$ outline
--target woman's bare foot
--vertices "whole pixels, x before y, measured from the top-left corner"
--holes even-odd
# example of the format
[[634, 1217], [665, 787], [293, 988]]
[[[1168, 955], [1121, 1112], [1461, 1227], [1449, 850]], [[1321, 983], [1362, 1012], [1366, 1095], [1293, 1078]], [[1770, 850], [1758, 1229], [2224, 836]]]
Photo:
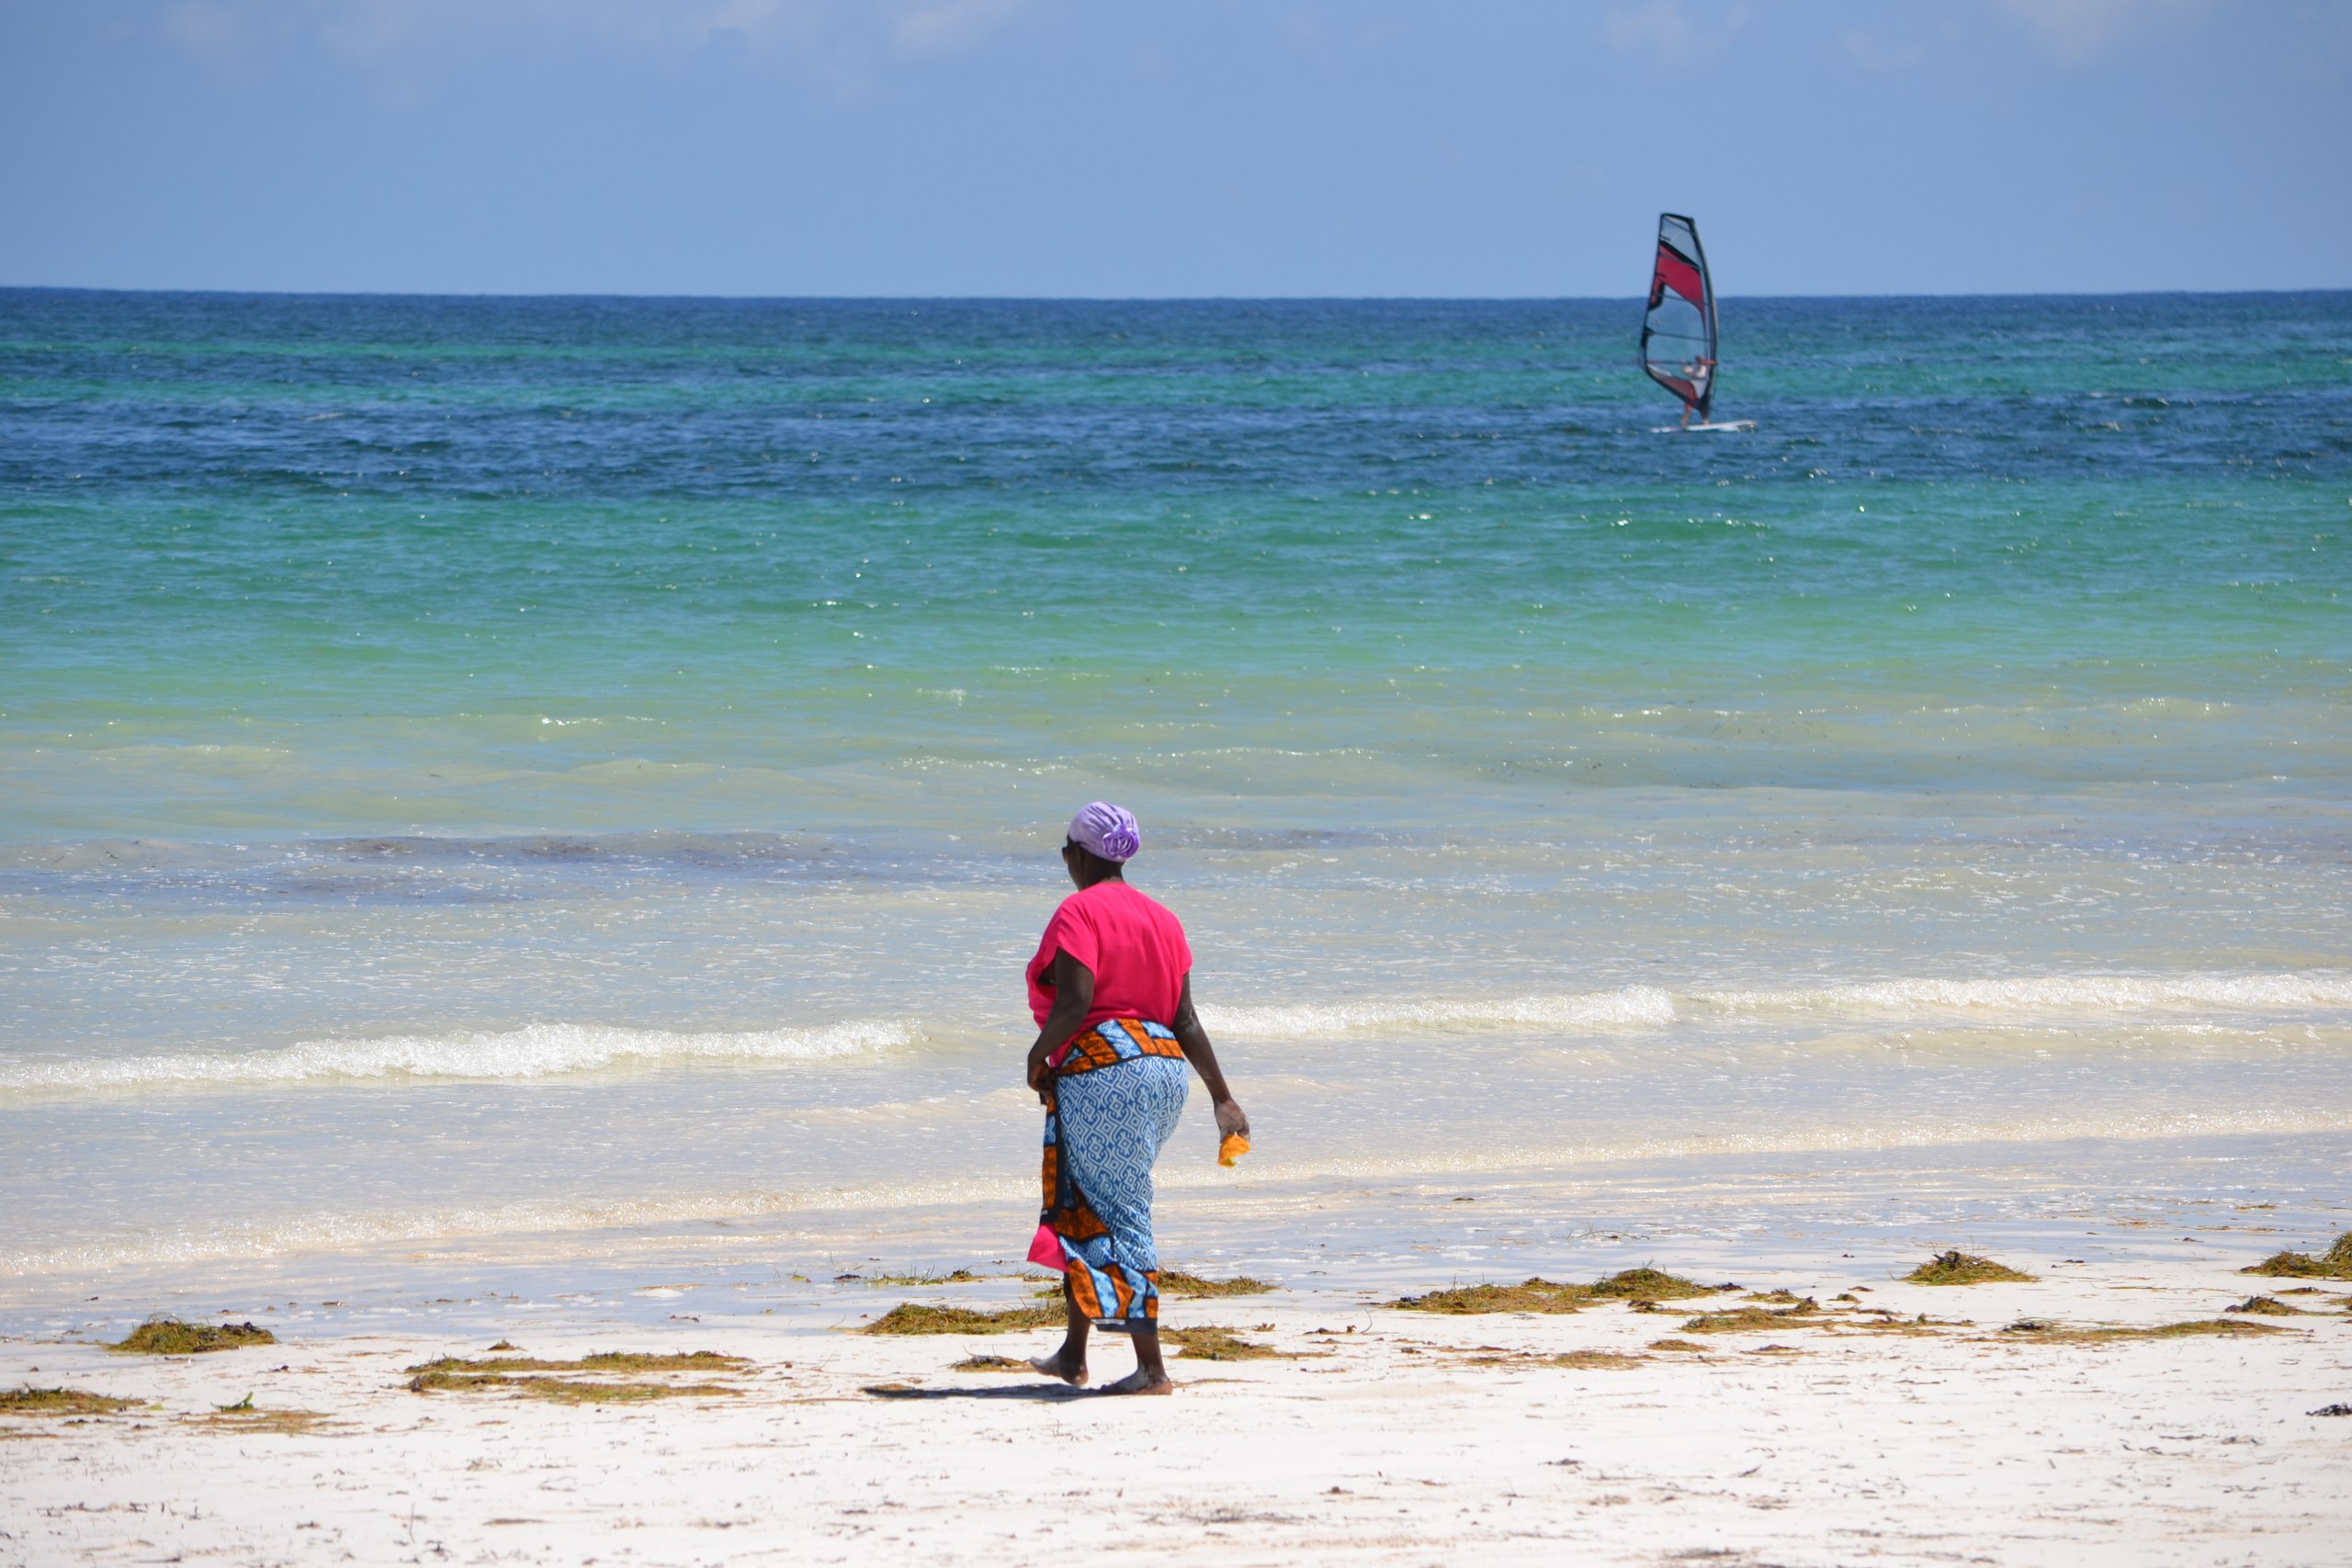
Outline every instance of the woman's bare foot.
[[1164, 1373], [1155, 1376], [1139, 1368], [1134, 1371], [1100, 1391], [1102, 1394], [1129, 1394], [1170, 1395], [1174, 1391], [1174, 1384]]
[[1058, 1351], [1050, 1356], [1028, 1359], [1027, 1364], [1041, 1374], [1054, 1378], [1074, 1386], [1084, 1387], [1090, 1376], [1083, 1358], [1072, 1358], [1064, 1351]]

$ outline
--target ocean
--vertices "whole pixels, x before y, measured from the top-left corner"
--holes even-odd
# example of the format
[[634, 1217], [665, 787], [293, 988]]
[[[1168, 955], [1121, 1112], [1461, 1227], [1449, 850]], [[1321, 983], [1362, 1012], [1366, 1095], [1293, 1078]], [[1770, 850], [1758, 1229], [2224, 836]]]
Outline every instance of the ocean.
[[1131, 877], [1188, 922], [1198, 996], [1258, 1140], [1239, 1168], [1218, 1170], [1203, 1095], [1162, 1167], [1173, 1251], [1272, 1271], [1487, 1268], [1454, 1198], [1498, 1203], [1535, 1250], [1603, 1234], [1743, 1235], [1791, 1213], [1957, 1229], [2213, 1201], [2338, 1214], [2352, 1115], [2352, 294], [1728, 300], [1716, 417], [1756, 419], [1752, 434], [1660, 434], [1676, 409], [1634, 369], [1635, 300], [1098, 302], [323, 298], [3, 290], [0, 314], [0, 1319], [49, 1325], [96, 1291], [162, 1303], [243, 1270], [330, 1281], [401, 1258], [463, 1256], [476, 1282], [681, 1257], [723, 1233], [739, 1260], [1017, 1258], [1034, 1220], [1038, 1111], [1018, 1079], [1030, 1035], [1019, 970], [1058, 896], [1063, 824], [1092, 797], [1132, 807], [1146, 836]]

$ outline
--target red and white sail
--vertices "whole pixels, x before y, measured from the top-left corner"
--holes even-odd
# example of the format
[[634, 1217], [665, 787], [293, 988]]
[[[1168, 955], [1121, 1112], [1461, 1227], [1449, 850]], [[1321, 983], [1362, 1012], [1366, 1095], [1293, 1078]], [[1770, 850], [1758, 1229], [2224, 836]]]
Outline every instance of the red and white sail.
[[1678, 214], [1662, 214], [1640, 344], [1642, 367], [1654, 379], [1681, 400], [1703, 422], [1709, 414], [1716, 370], [1717, 326], [1713, 288], [1693, 220]]

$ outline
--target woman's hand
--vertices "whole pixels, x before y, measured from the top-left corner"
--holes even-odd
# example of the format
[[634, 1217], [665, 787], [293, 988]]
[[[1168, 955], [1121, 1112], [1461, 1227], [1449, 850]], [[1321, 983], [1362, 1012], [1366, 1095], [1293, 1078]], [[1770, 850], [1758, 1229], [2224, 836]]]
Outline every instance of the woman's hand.
[[1047, 1086], [1051, 1074], [1047, 1064], [1050, 1051], [1042, 1038], [1029, 1052], [1026, 1064], [1026, 1082], [1044, 1104], [1048, 1099]]
[[1235, 1100], [1229, 1097], [1214, 1101], [1213, 1109], [1220, 1139], [1236, 1135], [1247, 1138], [1250, 1134], [1250, 1126], [1246, 1114]]
[[1183, 979], [1176, 1015], [1170, 1028], [1183, 1053], [1199, 1074], [1210, 1093], [1220, 1140], [1237, 1135], [1249, 1137], [1249, 1120], [1228, 1089], [1212, 1044], [1199, 1021], [1193, 999], [1190, 972]]

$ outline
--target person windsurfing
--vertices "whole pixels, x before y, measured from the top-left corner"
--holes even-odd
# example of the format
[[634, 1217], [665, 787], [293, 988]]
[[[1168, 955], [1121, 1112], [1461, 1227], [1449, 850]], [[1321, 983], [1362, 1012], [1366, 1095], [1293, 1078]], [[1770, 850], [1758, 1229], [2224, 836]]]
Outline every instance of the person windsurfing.
[[1748, 421], [1719, 426], [1711, 423], [1712, 400], [1718, 366], [1715, 294], [1693, 220], [1668, 212], [1660, 215], [1652, 274], [1639, 344], [1639, 362], [1645, 374], [1678, 398], [1682, 406], [1680, 428], [1690, 430], [1695, 412], [1701, 429], [1752, 429]]

